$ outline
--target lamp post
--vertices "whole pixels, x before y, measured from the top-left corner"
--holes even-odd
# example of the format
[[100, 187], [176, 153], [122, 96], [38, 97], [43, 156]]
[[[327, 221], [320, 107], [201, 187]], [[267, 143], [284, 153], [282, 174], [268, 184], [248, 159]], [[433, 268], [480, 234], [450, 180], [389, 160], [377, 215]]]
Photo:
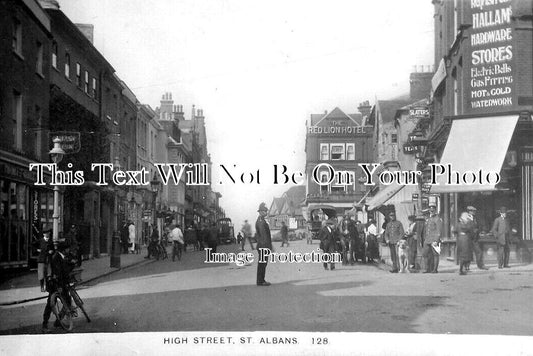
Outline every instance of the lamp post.
[[[119, 217], [119, 204], [118, 200], [119, 198], [117, 188], [118, 187], [114, 186], [114, 223], [113, 235], [112, 238], [111, 247], [110, 268], [121, 268], [121, 256], [120, 258], [121, 250], [121, 245], [119, 229], [120, 228]], [[115, 157], [114, 170], [116, 171], [120, 170], [120, 162], [119, 157]]]
[[[56, 184], [53, 189], [54, 193], [53, 223], [53, 243], [57, 245], [59, 238], [58, 239], [59, 222], [59, 186]], [[57, 137], [53, 139], [54, 146], [49, 154], [54, 164], [58, 164], [62, 160], [65, 153], [61, 146], [61, 140]]]
[[154, 173], [154, 177], [153, 178], [150, 182], [151, 190], [152, 188], [153, 198], [153, 217], [154, 215], [153, 222], [153, 226], [155, 227], [157, 222], [156, 203], [157, 197], [160, 187], [161, 183], [158, 179], [156, 173]]

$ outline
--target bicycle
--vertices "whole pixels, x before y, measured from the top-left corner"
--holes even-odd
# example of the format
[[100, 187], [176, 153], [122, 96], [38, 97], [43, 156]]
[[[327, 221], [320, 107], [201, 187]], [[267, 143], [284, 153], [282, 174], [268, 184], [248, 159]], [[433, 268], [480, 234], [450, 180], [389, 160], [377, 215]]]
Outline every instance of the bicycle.
[[157, 241], [153, 241], [149, 246], [150, 251], [150, 255], [155, 256], [156, 260], [168, 258], [168, 254], [165, 247], [163, 247], [161, 243]]
[[[69, 281], [66, 285], [66, 291], [64, 291], [62, 287], [58, 287], [56, 291], [50, 296], [50, 304], [52, 311], [62, 328], [67, 331], [71, 331], [73, 328], [73, 318], [78, 316], [76, 309], [79, 308], [85, 317], [88, 323], [91, 321], [84, 307], [84, 303], [75, 288], [76, 284], [79, 282], [78, 277], [81, 273], [82, 269], [75, 269], [69, 273]], [[72, 301], [76, 304], [77, 308], [73, 308], [71, 303], [67, 302], [65, 295], [70, 297]]]

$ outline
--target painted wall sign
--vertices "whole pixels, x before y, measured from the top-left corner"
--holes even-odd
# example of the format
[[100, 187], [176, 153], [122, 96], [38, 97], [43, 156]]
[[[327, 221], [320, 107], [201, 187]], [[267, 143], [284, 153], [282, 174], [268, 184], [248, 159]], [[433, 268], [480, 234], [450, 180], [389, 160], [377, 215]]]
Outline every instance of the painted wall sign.
[[513, 33], [511, 23], [512, 11], [511, 0], [491, 1], [473, 0], [467, 2], [471, 7], [472, 24], [469, 42], [471, 48], [470, 69], [466, 74], [469, 79], [469, 101], [467, 110], [475, 112], [486, 112], [491, 109], [508, 107], [515, 105], [513, 67], [513, 57], [514, 53], [513, 42]]

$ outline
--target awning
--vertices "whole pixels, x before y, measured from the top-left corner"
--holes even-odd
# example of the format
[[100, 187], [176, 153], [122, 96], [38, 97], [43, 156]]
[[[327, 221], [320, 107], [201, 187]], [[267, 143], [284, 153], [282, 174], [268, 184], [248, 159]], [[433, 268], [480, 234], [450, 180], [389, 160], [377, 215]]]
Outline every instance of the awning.
[[376, 195], [372, 197], [367, 199], [368, 210], [373, 210], [379, 207], [385, 203], [406, 186], [394, 183], [387, 186], [383, 189], [379, 191]]
[[446, 71], [446, 67], [444, 58], [442, 58], [436, 71], [431, 81], [431, 88], [430, 97], [433, 98], [433, 95], [440, 85], [444, 80], [445, 79], [447, 74]]
[[[444, 165], [450, 164], [453, 171], [457, 171], [460, 175], [468, 171], [477, 172], [481, 170], [486, 174], [490, 172], [500, 172], [503, 163], [518, 119], [518, 115], [508, 116], [488, 117], [464, 119], [453, 121], [449, 135], [440, 163]], [[437, 185], [431, 186], [431, 193], [473, 192], [482, 191], [491, 191], [495, 189], [495, 184], [476, 184], [446, 185], [447, 175], [437, 176]]]

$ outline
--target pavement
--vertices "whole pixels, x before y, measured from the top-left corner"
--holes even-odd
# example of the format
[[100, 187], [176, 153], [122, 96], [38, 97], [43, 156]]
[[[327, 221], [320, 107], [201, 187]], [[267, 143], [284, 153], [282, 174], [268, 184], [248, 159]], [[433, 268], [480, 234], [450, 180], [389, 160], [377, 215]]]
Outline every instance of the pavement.
[[[0, 286], [0, 305], [13, 305], [46, 298], [48, 294], [45, 292], [41, 292], [36, 270], [13, 273], [7, 277], [3, 276]], [[86, 284], [98, 279], [122, 270], [143, 264], [154, 262], [153, 258], [149, 260], [144, 258], [146, 255], [146, 249], [143, 249], [140, 254], [121, 254], [121, 261], [120, 268], [110, 268], [110, 256], [106, 256], [83, 261], [81, 279], [80, 285]]]

